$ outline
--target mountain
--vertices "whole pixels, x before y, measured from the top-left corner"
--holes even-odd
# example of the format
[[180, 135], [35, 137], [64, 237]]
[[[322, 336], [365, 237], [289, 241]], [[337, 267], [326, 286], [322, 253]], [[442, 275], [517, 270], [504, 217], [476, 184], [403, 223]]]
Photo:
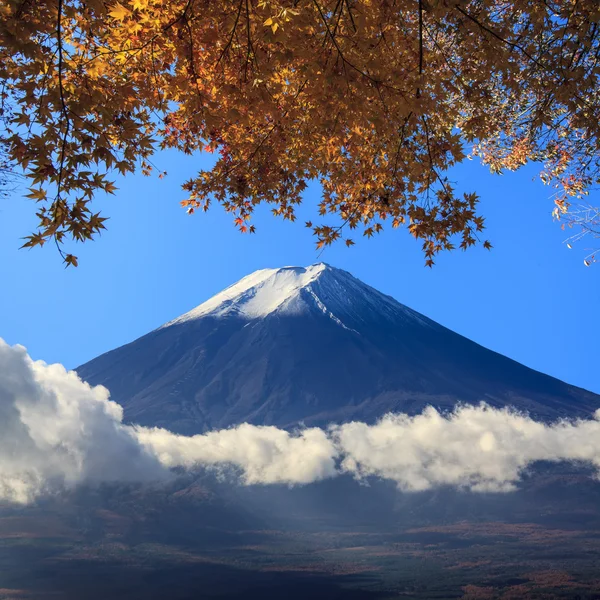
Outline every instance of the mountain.
[[388, 411], [417, 413], [429, 404], [448, 410], [458, 402], [476, 403], [484, 401], [494, 406], [512, 405], [544, 420], [567, 416], [586, 416], [600, 406], [600, 397], [533, 370], [470, 341], [365, 284], [344, 271], [321, 263], [304, 268], [292, 267], [260, 270], [246, 277], [189, 312], [130, 343], [93, 359], [76, 370], [86, 382], [108, 386], [113, 399], [123, 405], [126, 421], [163, 427], [189, 434], [245, 422], [289, 427], [302, 422], [310, 426], [350, 420], [372, 421]]

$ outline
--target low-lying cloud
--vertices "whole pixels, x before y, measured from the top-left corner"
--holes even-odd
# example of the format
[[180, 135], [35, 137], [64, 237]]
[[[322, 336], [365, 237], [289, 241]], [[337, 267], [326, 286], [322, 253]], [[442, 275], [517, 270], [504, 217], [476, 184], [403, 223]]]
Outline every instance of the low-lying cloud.
[[411, 417], [402, 414], [385, 416], [375, 425], [354, 422], [331, 428], [331, 434], [342, 458], [339, 469], [359, 477], [374, 476], [394, 480], [402, 490], [420, 491], [443, 485], [448, 485], [478, 491], [509, 491], [514, 489], [525, 468], [537, 461], [584, 461], [600, 468], [600, 411], [596, 411], [593, 420], [562, 421], [549, 425], [534, 420], [511, 409], [494, 409], [485, 405], [477, 406], [459, 406], [450, 415], [442, 415], [431, 406], [420, 415]]
[[247, 484], [306, 484], [337, 475], [336, 460], [338, 453], [333, 442], [324, 430], [317, 428], [306, 429], [293, 433], [270, 426], [256, 426], [245, 423], [236, 427], [194, 436], [181, 436], [160, 428], [135, 428], [137, 438], [148, 453], [154, 454], [165, 467], [183, 467], [192, 468], [198, 466], [216, 467], [230, 465], [239, 469], [241, 480]]
[[0, 338], [0, 500], [26, 503], [45, 493], [52, 493], [84, 483], [123, 481], [141, 482], [161, 480], [171, 476], [171, 467], [236, 467], [242, 482], [249, 484], [304, 484], [336, 475], [337, 450], [325, 431], [315, 428], [292, 433], [272, 427], [261, 427], [244, 424], [236, 428], [189, 437], [174, 434], [166, 430], [131, 426], [122, 423], [122, 407], [109, 399], [109, 391], [100, 385], [92, 387], [60, 365], [48, 365], [42, 361], [33, 361], [22, 346], [10, 347]]
[[589, 420], [561, 421], [548, 426], [509, 409], [500, 410], [484, 406], [461, 406], [446, 416], [431, 408], [416, 416], [387, 415], [374, 425], [354, 422], [322, 429], [310, 428], [290, 432], [273, 427], [243, 424], [234, 428], [193, 436], [177, 435], [166, 430], [125, 425], [122, 421], [122, 407], [109, 399], [109, 391], [101, 386], [92, 387], [61, 366], [32, 360], [22, 346], [10, 347], [0, 339], [0, 501], [27, 503], [44, 494], [50, 494], [82, 484], [118, 481], [159, 481], [172, 476], [172, 467], [223, 469], [233, 469], [241, 483], [302, 485], [350, 472], [357, 479], [377, 477], [393, 480], [402, 490], [419, 491], [446, 484], [474, 491], [511, 491], [526, 468], [536, 461], [583, 461], [600, 469], [600, 410]]
[[165, 470], [156, 457], [141, 446], [132, 429], [122, 425], [122, 407], [109, 400], [109, 391], [102, 387], [91, 387], [81, 381], [75, 372], [68, 372], [60, 365], [47, 365], [41, 361], [33, 362], [22, 346], [10, 347], [0, 338], [0, 499], [24, 503], [45, 492], [65, 486], [69, 487], [84, 481], [93, 482], [120, 480], [145, 481], [159, 479], [165, 476]]

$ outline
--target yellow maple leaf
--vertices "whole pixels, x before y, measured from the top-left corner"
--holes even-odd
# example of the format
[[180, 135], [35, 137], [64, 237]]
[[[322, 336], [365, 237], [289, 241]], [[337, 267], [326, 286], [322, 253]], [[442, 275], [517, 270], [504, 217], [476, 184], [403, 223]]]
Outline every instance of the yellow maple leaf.
[[109, 15], [118, 20], [121, 21], [123, 20], [131, 14], [130, 10], [118, 2], [109, 10]]

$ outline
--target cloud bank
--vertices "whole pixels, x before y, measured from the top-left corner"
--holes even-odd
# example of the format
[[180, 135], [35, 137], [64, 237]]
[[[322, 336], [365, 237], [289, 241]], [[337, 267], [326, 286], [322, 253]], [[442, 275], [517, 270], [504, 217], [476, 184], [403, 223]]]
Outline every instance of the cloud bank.
[[216, 431], [194, 436], [181, 436], [159, 428], [135, 428], [139, 442], [166, 467], [184, 467], [191, 468], [198, 466], [216, 467], [230, 465], [239, 469], [242, 481], [247, 484], [306, 484], [337, 475], [336, 460], [338, 453], [334, 443], [322, 429], [316, 428], [305, 429], [293, 434], [272, 426], [257, 426], [244, 423], [234, 428]]
[[124, 425], [121, 406], [110, 400], [108, 390], [101, 386], [91, 387], [63, 367], [32, 360], [22, 346], [10, 347], [0, 338], [0, 501], [27, 503], [44, 494], [50, 494], [82, 484], [118, 481], [159, 481], [172, 476], [172, 467], [234, 469], [242, 484], [306, 484], [348, 472], [358, 479], [377, 477], [393, 480], [401, 490], [420, 491], [445, 484], [475, 491], [507, 492], [515, 488], [523, 471], [535, 461], [583, 461], [600, 469], [600, 410], [591, 419], [544, 424], [509, 409], [499, 410], [484, 406], [463, 406], [444, 416], [431, 407], [418, 416], [387, 415], [374, 425], [356, 422], [332, 426], [327, 429], [311, 428], [290, 432], [273, 427], [243, 424], [234, 428], [193, 436], [181, 436], [162, 429]]
[[325, 431], [318, 429], [306, 429], [295, 434], [272, 427], [260, 427], [244, 424], [236, 428], [190, 437], [180, 436], [164, 430], [130, 426], [122, 424], [123, 408], [109, 399], [109, 391], [101, 386], [91, 387], [80, 379], [74, 371], [68, 372], [60, 365], [48, 365], [42, 361], [33, 361], [22, 346], [10, 347], [0, 338], [0, 501], [27, 503], [45, 493], [52, 493], [81, 484], [117, 481], [159, 481], [171, 476], [170, 467], [236, 467], [243, 482], [249, 484], [304, 484], [335, 475], [337, 451]]
[[513, 490], [524, 469], [537, 461], [584, 461], [600, 469], [600, 411], [596, 411], [592, 420], [562, 421], [549, 425], [531, 419], [510, 409], [495, 409], [482, 405], [478, 406], [460, 406], [450, 415], [442, 415], [431, 407], [418, 416], [387, 415], [374, 425], [355, 422], [332, 428], [330, 432], [341, 455], [340, 470], [351, 473], [358, 477], [374, 476], [394, 480], [402, 490], [420, 491], [443, 485], [449, 485], [481, 492]]
[[131, 429], [122, 425], [122, 407], [109, 400], [109, 391], [102, 387], [92, 387], [82, 382], [74, 372], [68, 372], [61, 366], [32, 361], [22, 346], [10, 347], [0, 338], [0, 499], [16, 502], [28, 502], [38, 495], [65, 486], [73, 486], [83, 481], [94, 482], [119, 480], [146, 481], [159, 479], [165, 476], [165, 470], [158, 460], [141, 445]]

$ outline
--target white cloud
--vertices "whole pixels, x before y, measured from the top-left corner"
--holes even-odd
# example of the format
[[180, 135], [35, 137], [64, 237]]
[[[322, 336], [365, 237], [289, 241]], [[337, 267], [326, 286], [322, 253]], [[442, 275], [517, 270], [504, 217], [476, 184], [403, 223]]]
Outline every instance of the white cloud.
[[509, 409], [500, 410], [482, 406], [460, 406], [450, 415], [443, 415], [430, 407], [420, 415], [410, 417], [406, 415], [387, 415], [376, 425], [354, 422], [331, 428], [331, 434], [343, 458], [339, 468], [358, 477], [375, 476], [394, 480], [402, 490], [419, 491], [442, 485], [449, 485], [479, 491], [508, 491], [514, 488], [523, 470], [536, 461], [586, 461], [600, 468], [600, 411], [596, 412], [594, 419], [571, 422], [563, 421], [549, 425], [539, 422]]
[[32, 361], [22, 346], [10, 347], [0, 339], [0, 497], [14, 502], [27, 502], [39, 494], [83, 482], [108, 481], [120, 479], [145, 481], [165, 477], [165, 470], [154, 455], [148, 452], [140, 445], [131, 429], [121, 424], [122, 408], [110, 400], [108, 390], [100, 386], [92, 387], [82, 382], [74, 372], [68, 372], [60, 365], [47, 365], [41, 361]]
[[150, 452], [154, 452], [163, 464], [170, 467], [181, 466], [190, 468], [196, 465], [213, 466], [234, 465], [240, 469], [245, 484], [306, 484], [336, 475], [336, 461], [337, 451], [332, 441], [323, 430], [316, 428], [304, 429], [295, 434], [270, 426], [256, 426], [245, 423], [234, 428], [188, 437], [174, 434], [164, 429], [136, 428], [138, 439]]
[[159, 480], [169, 476], [169, 466], [191, 467], [198, 466], [222, 467], [233, 465], [240, 470], [243, 481], [248, 484], [264, 483], [303, 484], [336, 475], [336, 450], [325, 432], [320, 429], [306, 429], [294, 434], [272, 427], [261, 427], [244, 424], [236, 428], [190, 437], [180, 436], [165, 430], [134, 427], [122, 424], [122, 407], [110, 400], [108, 390], [101, 386], [92, 387], [81, 381], [75, 372], [67, 372], [64, 367], [31, 360], [23, 346], [10, 347], [0, 338], [0, 500], [25, 503], [44, 493], [49, 493], [81, 483], [122, 480], [127, 481]]
[[510, 491], [518, 482], [523, 470], [537, 460], [584, 461], [600, 468], [600, 410], [590, 419], [546, 425], [510, 410], [463, 406], [444, 416], [431, 407], [418, 416], [388, 415], [375, 425], [356, 422], [333, 426], [326, 430], [311, 428], [291, 433], [274, 427], [243, 424], [235, 428], [186, 437], [161, 429], [123, 425], [121, 407], [109, 399], [108, 389], [90, 386], [62, 367], [31, 360], [23, 346], [10, 347], [0, 339], [0, 500], [27, 503], [44, 493], [52, 493], [78, 484], [106, 481], [157, 481], [169, 476], [171, 467], [224, 469], [233, 466], [244, 484], [305, 484], [347, 472], [358, 478], [373, 476], [394, 480], [402, 490], [423, 490], [444, 484], [479, 491]]

